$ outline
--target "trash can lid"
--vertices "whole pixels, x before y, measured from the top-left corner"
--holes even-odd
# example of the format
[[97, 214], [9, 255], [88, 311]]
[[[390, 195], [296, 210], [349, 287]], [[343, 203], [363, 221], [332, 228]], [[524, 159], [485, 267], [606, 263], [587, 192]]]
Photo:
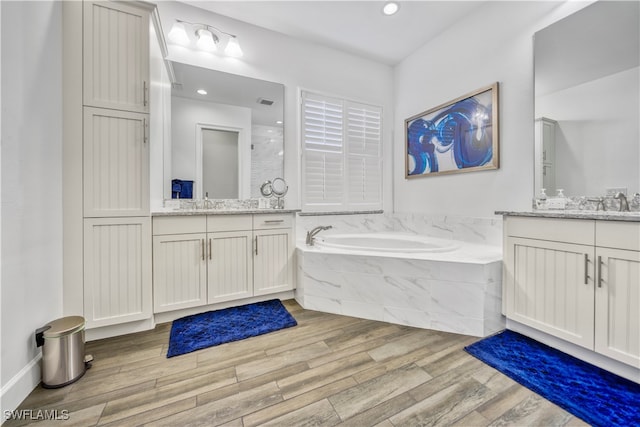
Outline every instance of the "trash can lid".
[[68, 316], [53, 321], [46, 325], [50, 327], [43, 334], [44, 338], [55, 338], [68, 335], [83, 330], [85, 325], [85, 319], [81, 316]]

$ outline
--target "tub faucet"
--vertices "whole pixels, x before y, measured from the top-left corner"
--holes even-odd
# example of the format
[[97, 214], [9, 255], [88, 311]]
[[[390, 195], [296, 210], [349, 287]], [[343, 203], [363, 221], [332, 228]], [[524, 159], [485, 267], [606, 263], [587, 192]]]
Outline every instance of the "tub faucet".
[[318, 226], [307, 232], [306, 237], [306, 244], [310, 246], [313, 246], [314, 242], [314, 236], [320, 232], [320, 231], [327, 230], [332, 228], [332, 226]]
[[630, 211], [628, 202], [627, 198], [625, 194], [621, 192], [619, 192], [615, 194], [614, 198], [619, 200], [620, 202], [619, 207], [619, 211], [622, 212], [628, 212]]

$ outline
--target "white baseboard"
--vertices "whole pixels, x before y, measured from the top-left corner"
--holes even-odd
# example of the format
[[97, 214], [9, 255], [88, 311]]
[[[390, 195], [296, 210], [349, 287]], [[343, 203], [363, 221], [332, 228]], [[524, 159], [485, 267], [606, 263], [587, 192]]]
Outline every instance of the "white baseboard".
[[31, 392], [38, 386], [41, 381], [41, 366], [40, 361], [42, 357], [41, 352], [2, 387], [0, 398], [0, 405], [2, 410], [0, 423], [4, 423], [10, 415], [11, 411], [14, 411]]

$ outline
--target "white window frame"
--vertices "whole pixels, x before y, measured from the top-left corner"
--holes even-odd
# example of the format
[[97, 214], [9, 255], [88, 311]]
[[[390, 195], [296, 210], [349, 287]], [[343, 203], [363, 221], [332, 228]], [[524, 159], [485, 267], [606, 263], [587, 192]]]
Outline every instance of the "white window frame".
[[[382, 210], [383, 202], [382, 186], [383, 178], [383, 107], [306, 90], [301, 90], [299, 115], [301, 172], [301, 206], [303, 212], [345, 212]], [[316, 168], [315, 177], [308, 169]], [[309, 118], [306, 111], [312, 111]], [[312, 117], [316, 111], [318, 116]]]

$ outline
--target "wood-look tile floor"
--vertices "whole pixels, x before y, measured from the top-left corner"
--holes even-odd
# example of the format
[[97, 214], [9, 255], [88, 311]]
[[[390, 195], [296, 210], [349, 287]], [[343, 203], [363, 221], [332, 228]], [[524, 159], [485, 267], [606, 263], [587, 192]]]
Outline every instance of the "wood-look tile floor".
[[[156, 326], [155, 330], [87, 343], [86, 351], [95, 357], [93, 367], [76, 383], [57, 390], [35, 389], [21, 405], [19, 409], [68, 411], [68, 420], [37, 422], [41, 425], [84, 426], [259, 426], [412, 426], [443, 425], [472, 426], [500, 425], [521, 426], [577, 426], [585, 423], [466, 353], [462, 348], [479, 338], [395, 325], [306, 310], [292, 300], [284, 303], [299, 323], [296, 327], [167, 359], [166, 354], [171, 323]], [[3, 425], [10, 427], [34, 422], [10, 420]]]

